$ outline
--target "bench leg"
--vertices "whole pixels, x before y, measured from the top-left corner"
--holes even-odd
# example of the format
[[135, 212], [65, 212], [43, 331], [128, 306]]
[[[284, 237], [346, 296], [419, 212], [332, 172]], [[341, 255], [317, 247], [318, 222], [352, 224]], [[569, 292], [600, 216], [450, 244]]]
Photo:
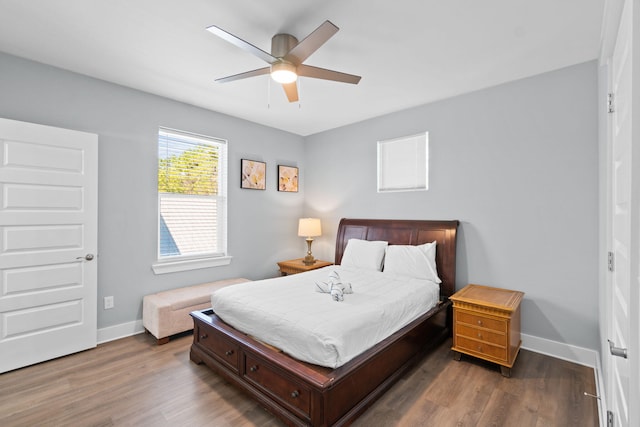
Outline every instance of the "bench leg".
[[161, 338], [157, 339], [157, 345], [162, 345], [168, 343], [170, 339], [169, 337], [163, 337], [165, 338]]

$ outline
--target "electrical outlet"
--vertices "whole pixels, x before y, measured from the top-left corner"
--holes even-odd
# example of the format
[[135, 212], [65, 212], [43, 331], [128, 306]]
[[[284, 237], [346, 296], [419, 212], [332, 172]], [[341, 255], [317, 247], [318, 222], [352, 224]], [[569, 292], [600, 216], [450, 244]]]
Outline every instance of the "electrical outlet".
[[112, 296], [107, 296], [105, 297], [104, 298], [104, 309], [110, 309], [114, 308], [114, 297]]

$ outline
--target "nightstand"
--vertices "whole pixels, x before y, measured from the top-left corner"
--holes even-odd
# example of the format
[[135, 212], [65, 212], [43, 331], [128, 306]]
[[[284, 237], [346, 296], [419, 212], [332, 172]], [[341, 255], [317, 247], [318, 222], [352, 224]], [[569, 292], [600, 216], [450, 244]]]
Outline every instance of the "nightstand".
[[302, 258], [292, 260], [277, 262], [282, 276], [300, 273], [332, 265], [333, 263], [325, 261], [317, 260], [314, 264], [310, 265], [305, 265], [303, 262], [303, 258]]
[[450, 297], [453, 304], [453, 345], [452, 349], [455, 353], [455, 359], [459, 361], [462, 353], [499, 364], [503, 376], [509, 377], [521, 345], [520, 326], [520, 306], [524, 293], [517, 291], [470, 284]]

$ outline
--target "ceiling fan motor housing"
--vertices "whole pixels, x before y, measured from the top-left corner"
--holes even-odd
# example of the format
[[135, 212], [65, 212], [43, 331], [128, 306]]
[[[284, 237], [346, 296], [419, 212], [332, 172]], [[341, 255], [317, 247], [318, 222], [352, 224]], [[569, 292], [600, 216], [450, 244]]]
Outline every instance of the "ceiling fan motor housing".
[[277, 34], [272, 37], [271, 50], [271, 55], [277, 58], [282, 58], [294, 47], [298, 44], [297, 38], [289, 34]]

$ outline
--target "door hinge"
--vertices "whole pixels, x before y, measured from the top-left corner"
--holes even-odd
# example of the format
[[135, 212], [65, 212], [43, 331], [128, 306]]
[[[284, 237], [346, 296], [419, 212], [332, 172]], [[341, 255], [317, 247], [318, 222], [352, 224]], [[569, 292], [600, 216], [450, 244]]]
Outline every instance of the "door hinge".
[[612, 93], [608, 93], [607, 102], [607, 109], [608, 113], [614, 113], [615, 111], [614, 98], [614, 94]]
[[613, 272], [614, 270], [614, 253], [612, 252], [608, 252], [608, 261], [607, 263], [608, 267], [608, 271]]
[[614, 425], [614, 421], [613, 412], [609, 410], [607, 412], [607, 427], [613, 427]]

